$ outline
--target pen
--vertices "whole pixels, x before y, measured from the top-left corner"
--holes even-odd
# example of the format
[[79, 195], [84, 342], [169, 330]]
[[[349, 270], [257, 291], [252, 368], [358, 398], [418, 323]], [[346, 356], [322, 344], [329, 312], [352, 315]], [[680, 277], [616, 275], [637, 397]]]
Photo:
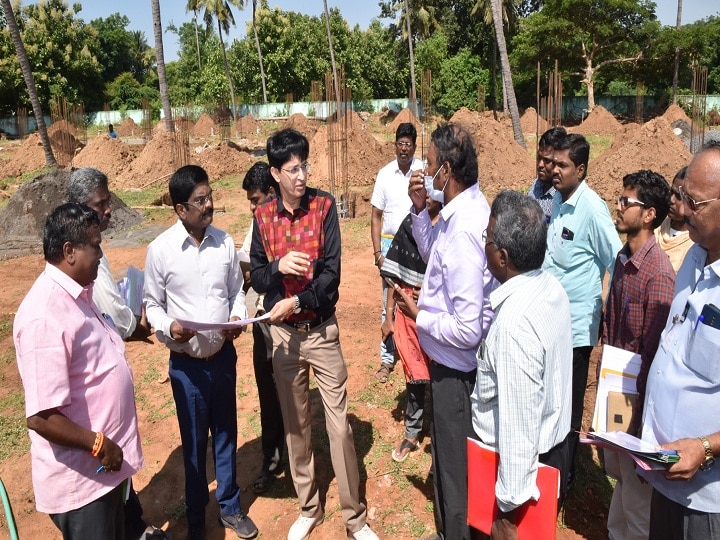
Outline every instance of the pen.
[[699, 324], [704, 320], [704, 316], [702, 315], [700, 315], [697, 320], [695, 326], [694, 331], [696, 331]]
[[104, 466], [101, 465], [96, 471], [96, 474], [98, 474], [102, 472], [104, 472], [105, 469]]

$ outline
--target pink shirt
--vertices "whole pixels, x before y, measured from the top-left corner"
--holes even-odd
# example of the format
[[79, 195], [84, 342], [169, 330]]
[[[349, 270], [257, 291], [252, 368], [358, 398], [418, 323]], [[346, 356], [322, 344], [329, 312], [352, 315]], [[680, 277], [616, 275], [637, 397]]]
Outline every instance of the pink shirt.
[[67, 512], [84, 506], [105, 494], [138, 471], [143, 465], [134, 396], [132, 373], [125, 357], [125, 346], [117, 331], [106, 322], [92, 301], [92, 285], [83, 287], [53, 265], [47, 264], [45, 270], [37, 279], [19, 307], [14, 322], [13, 331], [18, 365], [25, 392], [26, 416], [30, 417], [42, 411], [55, 408], [76, 424], [94, 431], [101, 431], [123, 450], [124, 460], [120, 471], [113, 473], [96, 473], [101, 461], [87, 451], [53, 444], [30, 429], [33, 486], [38, 511], [51, 514]]

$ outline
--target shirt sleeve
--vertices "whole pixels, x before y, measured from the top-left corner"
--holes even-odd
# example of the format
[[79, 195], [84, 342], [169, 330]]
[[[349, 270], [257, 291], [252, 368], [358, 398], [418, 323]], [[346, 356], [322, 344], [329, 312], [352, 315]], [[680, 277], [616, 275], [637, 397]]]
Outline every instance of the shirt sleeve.
[[[270, 262], [267, 255], [262, 241], [261, 232], [261, 228], [256, 219], [253, 217], [252, 237], [250, 255], [251, 280], [253, 288], [257, 293], [266, 293], [271, 290], [282, 286], [282, 275], [279, 271], [279, 260]], [[265, 306], [268, 310], [273, 306]]]
[[498, 448], [500, 459], [495, 491], [497, 503], [501, 511], [507, 512], [518, 507], [532, 498], [536, 500], [539, 496], [536, 481], [538, 457], [538, 445], [542, 417], [544, 388], [543, 383], [544, 349], [534, 332], [528, 328], [507, 328], [499, 338], [500, 347], [494, 359], [498, 388]]
[[93, 300], [102, 313], [110, 316], [115, 326], [123, 339], [127, 339], [134, 331], [136, 327], [137, 321], [131, 309], [126, 305], [124, 300], [120, 294], [116, 283], [110, 273], [105, 256], [102, 257], [99, 269], [98, 274], [93, 287]]
[[606, 204], [603, 202], [595, 213], [591, 223], [591, 231], [590, 238], [597, 257], [605, 269], [612, 275], [617, 254], [622, 248], [622, 243], [618, 235]]
[[241, 319], [247, 318], [246, 296], [243, 287], [243, 282], [240, 270], [239, 258], [232, 239], [228, 234], [226, 243], [230, 259], [230, 268], [227, 278], [227, 285], [230, 317], [236, 316]]
[[427, 207], [417, 214], [413, 207], [410, 212], [412, 223], [412, 234], [417, 246], [420, 255], [426, 264], [428, 261], [434, 237], [432, 223]]
[[169, 316], [166, 311], [167, 307], [165, 270], [163, 258], [160, 253], [156, 253], [156, 246], [150, 244], [147, 253], [145, 267], [145, 276], [143, 296], [143, 300], [146, 306], [146, 314], [149, 322], [154, 329], [156, 336], [160, 342], [165, 343], [172, 340], [170, 330], [173, 318]]

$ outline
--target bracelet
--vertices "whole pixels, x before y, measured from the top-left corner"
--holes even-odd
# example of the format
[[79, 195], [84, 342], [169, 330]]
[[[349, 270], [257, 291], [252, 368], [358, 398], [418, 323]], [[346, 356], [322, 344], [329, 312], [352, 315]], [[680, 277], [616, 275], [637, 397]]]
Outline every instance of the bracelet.
[[97, 457], [102, 449], [104, 443], [105, 437], [102, 432], [97, 432], [94, 444], [91, 453], [91, 457]]
[[373, 254], [381, 253], [381, 250], [376, 250], [378, 251], [374, 251]]
[[374, 264], [377, 265], [379, 263], [380, 259], [382, 256], [381, 254], [379, 257], [375, 257], [374, 260]]

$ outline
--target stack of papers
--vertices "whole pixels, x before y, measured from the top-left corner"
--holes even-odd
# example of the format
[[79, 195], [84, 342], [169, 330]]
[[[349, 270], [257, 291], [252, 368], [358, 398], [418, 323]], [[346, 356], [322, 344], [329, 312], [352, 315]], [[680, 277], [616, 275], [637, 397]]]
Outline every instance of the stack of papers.
[[679, 456], [676, 450], [667, 450], [659, 448], [621, 431], [599, 432], [581, 433], [580, 441], [589, 444], [593, 444], [629, 455], [640, 467], [646, 470], [659, 470], [663, 469], [679, 460]]
[[[600, 375], [598, 382], [594, 415], [592, 423], [592, 429], [597, 432], [612, 430], [614, 426], [612, 420], [614, 411], [610, 411], [608, 405], [609, 396], [621, 394], [628, 397], [637, 395], [636, 384], [641, 364], [641, 359], [640, 355], [604, 344], [602, 354]], [[630, 420], [626, 417], [625, 424]]]

